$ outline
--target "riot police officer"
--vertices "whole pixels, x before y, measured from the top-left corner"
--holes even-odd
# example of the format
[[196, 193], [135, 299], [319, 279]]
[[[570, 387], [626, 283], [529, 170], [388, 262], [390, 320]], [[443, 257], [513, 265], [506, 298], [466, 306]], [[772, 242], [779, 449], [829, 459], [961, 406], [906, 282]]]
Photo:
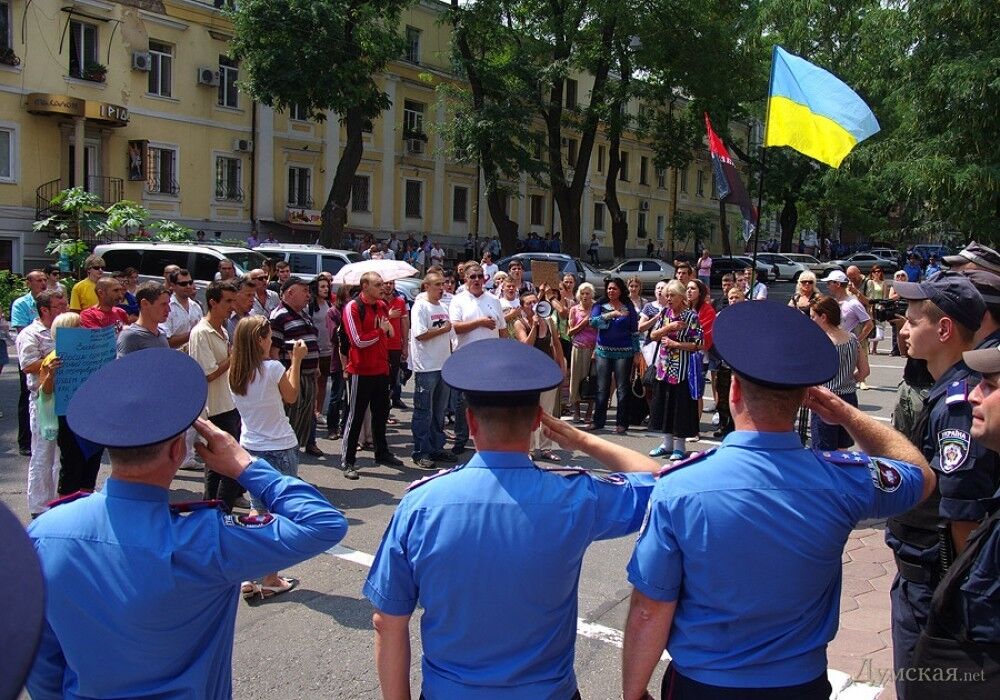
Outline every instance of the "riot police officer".
[[[891, 590], [893, 653], [896, 673], [911, 667], [911, 656], [927, 617], [933, 592], [951, 561], [965, 548], [968, 537], [987, 513], [984, 499], [990, 499], [1000, 482], [1000, 467], [996, 453], [971, 438], [972, 408], [967, 396], [980, 377], [962, 362], [962, 353], [971, 348], [987, 307], [970, 280], [958, 272], [942, 272], [929, 282], [893, 284], [900, 297], [909, 301], [901, 336], [909, 344], [909, 356], [924, 360], [935, 381], [916, 420], [910, 437], [938, 475], [938, 487], [930, 498], [912, 511], [888, 520], [886, 543], [893, 549], [898, 571]], [[904, 699], [906, 691], [897, 674], [896, 691]]]

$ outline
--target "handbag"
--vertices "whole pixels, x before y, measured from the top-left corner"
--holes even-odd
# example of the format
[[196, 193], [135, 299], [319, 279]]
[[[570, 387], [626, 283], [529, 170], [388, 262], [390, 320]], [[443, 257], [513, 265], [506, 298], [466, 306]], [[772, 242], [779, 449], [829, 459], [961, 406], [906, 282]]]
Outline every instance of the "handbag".
[[597, 392], [596, 364], [592, 358], [589, 365], [588, 374], [580, 380], [578, 388], [579, 397], [584, 400], [591, 401], [596, 398]]

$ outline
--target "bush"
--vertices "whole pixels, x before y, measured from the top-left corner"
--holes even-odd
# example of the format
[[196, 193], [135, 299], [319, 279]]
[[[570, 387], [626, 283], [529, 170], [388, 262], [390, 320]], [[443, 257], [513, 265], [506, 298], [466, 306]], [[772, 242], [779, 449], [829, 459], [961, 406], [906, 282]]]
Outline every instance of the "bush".
[[28, 292], [28, 289], [25, 280], [19, 275], [7, 270], [0, 272], [0, 302], [3, 312], [8, 319], [10, 318], [11, 307], [14, 301]]

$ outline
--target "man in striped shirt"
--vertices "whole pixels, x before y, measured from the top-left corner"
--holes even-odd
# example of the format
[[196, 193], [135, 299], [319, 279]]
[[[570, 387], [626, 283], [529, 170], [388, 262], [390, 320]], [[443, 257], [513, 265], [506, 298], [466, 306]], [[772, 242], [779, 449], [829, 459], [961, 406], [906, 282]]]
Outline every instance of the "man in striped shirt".
[[301, 362], [298, 400], [286, 409], [290, 423], [297, 437], [300, 447], [304, 447], [307, 454], [319, 457], [325, 455], [316, 444], [314, 408], [319, 357], [318, 332], [308, 315], [304, 311], [310, 299], [308, 284], [299, 277], [291, 276], [283, 282], [281, 288], [281, 302], [269, 317], [272, 335], [271, 358], [282, 362], [287, 368], [292, 361], [290, 351], [293, 341], [301, 339], [305, 342], [308, 352]]

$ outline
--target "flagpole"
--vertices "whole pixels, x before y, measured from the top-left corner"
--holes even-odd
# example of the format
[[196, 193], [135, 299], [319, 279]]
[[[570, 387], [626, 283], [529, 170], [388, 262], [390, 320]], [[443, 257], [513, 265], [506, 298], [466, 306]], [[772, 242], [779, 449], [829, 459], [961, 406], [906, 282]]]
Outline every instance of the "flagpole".
[[772, 48], [772, 64], [769, 79], [769, 84], [765, 110], [765, 118], [761, 135], [761, 167], [758, 194], [756, 222], [753, 240], [752, 269], [752, 281], [750, 291], [752, 296], [753, 286], [756, 282], [757, 272], [757, 259], [762, 213], [762, 201], [766, 168], [766, 138], [770, 107], [770, 99], [773, 92], [775, 57], [777, 46]]

